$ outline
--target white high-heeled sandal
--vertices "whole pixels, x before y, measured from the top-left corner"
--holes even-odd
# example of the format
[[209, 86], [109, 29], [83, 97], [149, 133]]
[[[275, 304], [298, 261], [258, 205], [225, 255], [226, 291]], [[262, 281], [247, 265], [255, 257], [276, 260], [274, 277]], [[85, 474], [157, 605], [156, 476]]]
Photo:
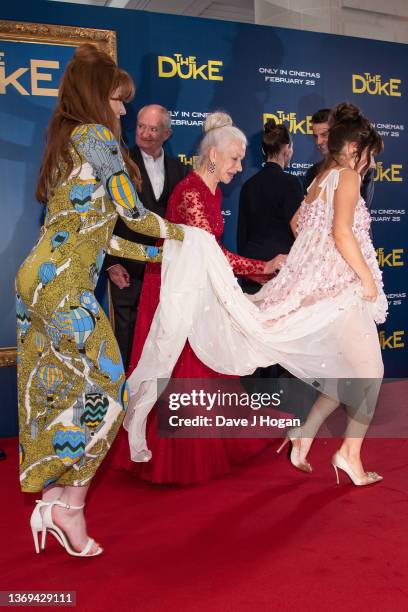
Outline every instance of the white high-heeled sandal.
[[99, 555], [104, 551], [98, 544], [96, 551], [90, 554], [89, 554], [92, 548], [96, 543], [94, 539], [89, 537], [86, 544], [81, 552], [74, 550], [65, 532], [58, 526], [54, 522], [52, 516], [52, 507], [56, 505], [60, 506], [68, 510], [70, 509], [77, 510], [84, 508], [84, 504], [80, 506], [73, 506], [57, 500], [49, 503], [48, 502], [42, 518], [42, 537], [41, 548], [43, 549], [45, 545], [46, 534], [48, 530], [65, 549], [67, 553], [73, 556], [84, 557], [91, 557]]
[[[41, 512], [41, 508], [48, 506], [50, 502], [46, 502], [43, 500], [36, 500], [36, 505], [31, 515], [30, 520], [30, 525], [32, 532], [36, 553], [40, 553], [40, 550], [44, 550], [45, 546], [46, 536], [47, 535], [43, 536], [41, 544], [41, 549], [39, 543], [39, 533], [43, 531], [43, 515]], [[60, 536], [55, 536], [58, 538]], [[62, 541], [59, 542], [62, 544]]]

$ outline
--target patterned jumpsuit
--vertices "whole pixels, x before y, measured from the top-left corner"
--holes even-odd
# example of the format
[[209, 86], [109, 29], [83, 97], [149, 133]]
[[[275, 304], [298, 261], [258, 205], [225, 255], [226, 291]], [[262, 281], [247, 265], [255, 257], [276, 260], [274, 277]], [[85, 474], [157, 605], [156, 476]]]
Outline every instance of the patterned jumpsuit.
[[89, 483], [113, 441], [123, 418], [127, 403], [127, 386], [120, 354], [110, 323], [94, 297], [94, 291], [106, 253], [149, 262], [161, 261], [161, 251], [156, 247], [144, 247], [112, 235], [118, 214], [134, 231], [154, 237], [183, 239], [181, 228], [146, 210], [138, 198], [125, 167], [119, 146], [112, 133], [102, 125], [88, 124], [76, 127], [71, 136], [71, 152], [75, 167], [69, 177], [57, 187], [48, 203], [46, 217], [37, 243], [19, 270], [16, 280], [17, 302], [18, 384], [20, 437], [20, 475], [22, 490], [28, 492], [39, 491], [50, 484], [81, 486]]

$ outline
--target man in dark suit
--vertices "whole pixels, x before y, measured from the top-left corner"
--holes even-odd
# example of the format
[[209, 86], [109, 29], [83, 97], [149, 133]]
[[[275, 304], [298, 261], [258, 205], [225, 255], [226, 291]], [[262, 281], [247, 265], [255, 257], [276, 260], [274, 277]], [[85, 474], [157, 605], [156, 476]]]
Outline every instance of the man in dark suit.
[[[304, 194], [306, 195], [308, 188], [319, 172], [322, 164], [328, 152], [328, 141], [330, 124], [329, 123], [331, 109], [322, 109], [313, 114], [311, 122], [313, 134], [317, 148], [322, 155], [322, 159], [310, 167], [307, 172], [304, 179]], [[371, 167], [366, 173], [362, 179], [360, 193], [366, 203], [368, 209], [370, 210], [374, 193], [374, 180], [375, 170]]]
[[[171, 117], [167, 109], [159, 105], [154, 104], [143, 107], [138, 113], [136, 128], [136, 145], [129, 153], [140, 170], [143, 186], [138, 194], [145, 207], [163, 217], [165, 215], [168, 198], [178, 182], [183, 179], [186, 173], [185, 167], [176, 159], [164, 154], [163, 144], [171, 135]], [[145, 267], [144, 263], [115, 257], [107, 256], [105, 260], [105, 268], [109, 277], [115, 321], [115, 333], [121, 353], [125, 369], [128, 367], [139, 300]], [[156, 239], [135, 233], [126, 226], [122, 220], [118, 219], [114, 232], [117, 235], [130, 241], [154, 246]]]

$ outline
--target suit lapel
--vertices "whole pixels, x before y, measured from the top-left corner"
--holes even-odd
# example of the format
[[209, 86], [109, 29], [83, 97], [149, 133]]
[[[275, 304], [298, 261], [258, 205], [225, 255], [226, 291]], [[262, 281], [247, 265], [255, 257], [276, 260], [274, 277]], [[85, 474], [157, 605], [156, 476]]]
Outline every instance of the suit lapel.
[[171, 191], [170, 184], [171, 186], [171, 180], [169, 164], [169, 160], [168, 156], [164, 153], [164, 182], [163, 189], [161, 197], [163, 197], [167, 201]]

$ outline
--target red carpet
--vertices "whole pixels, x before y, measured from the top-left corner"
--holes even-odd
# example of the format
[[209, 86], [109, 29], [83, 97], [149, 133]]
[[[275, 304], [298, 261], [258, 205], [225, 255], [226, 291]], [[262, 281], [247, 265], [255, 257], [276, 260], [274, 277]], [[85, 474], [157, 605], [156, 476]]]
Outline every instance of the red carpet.
[[95, 485], [88, 503], [89, 532], [105, 546], [105, 554], [95, 559], [77, 559], [69, 557], [52, 537], [48, 549], [39, 555], [34, 554], [28, 521], [35, 497], [21, 494], [18, 487], [16, 440], [1, 440], [0, 444], [8, 453], [8, 459], [0, 463], [2, 494], [1, 544], [2, 554], [1, 590], [72, 590], [77, 592], [77, 609], [84, 611], [107, 611], [112, 609], [124, 611], [260, 611], [279, 610], [321, 611], [408, 611], [408, 551], [407, 440], [371, 440], [366, 441], [363, 454], [368, 468], [377, 470], [384, 475], [384, 482], [360, 489], [346, 482], [337, 487], [329, 461], [336, 444], [336, 440], [316, 440], [309, 456], [315, 470], [311, 476], [292, 469], [286, 458], [277, 456], [272, 447], [243, 466], [237, 467], [232, 475], [194, 487], [156, 486], [134, 480], [130, 474], [105, 469]]

